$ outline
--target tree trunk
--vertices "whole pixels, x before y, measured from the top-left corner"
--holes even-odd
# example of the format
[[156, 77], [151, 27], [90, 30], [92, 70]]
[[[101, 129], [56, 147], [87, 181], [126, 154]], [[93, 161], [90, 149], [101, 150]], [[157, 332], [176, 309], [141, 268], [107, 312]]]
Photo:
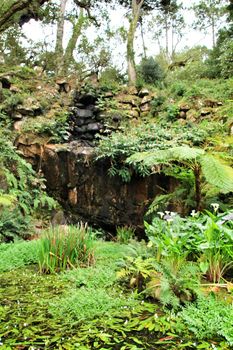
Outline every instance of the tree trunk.
[[169, 40], [168, 36], [169, 32], [168, 17], [167, 13], [166, 15], [165, 13], [165, 26], [166, 42], [166, 55], [168, 60], [169, 58]]
[[64, 74], [66, 74], [68, 70], [69, 66], [69, 64], [73, 62], [74, 60], [73, 55], [77, 42], [79, 38], [80, 37], [84, 22], [86, 18], [84, 15], [84, 11], [83, 8], [80, 8], [80, 11], [78, 19], [75, 25], [74, 24], [72, 35], [69, 41], [64, 55], [62, 69]]
[[57, 24], [56, 43], [55, 50], [56, 62], [56, 66], [58, 75], [62, 66], [63, 56], [63, 40], [64, 30], [65, 16], [65, 12], [67, 1], [68, 0], [60, 0], [60, 7], [59, 16]]
[[147, 58], [147, 54], [146, 50], [147, 50], [146, 48], [144, 36], [143, 26], [143, 22], [141, 20], [140, 24], [141, 28], [141, 35], [143, 47], [143, 52], [144, 58]]
[[212, 19], [211, 25], [212, 33], [212, 38], [213, 48], [214, 48], [216, 44], [215, 39], [215, 21], [213, 17]]
[[130, 21], [130, 25], [127, 40], [127, 57], [128, 71], [129, 85], [131, 86], [135, 86], [137, 77], [136, 74], [135, 60], [134, 45], [134, 41], [136, 30], [140, 15], [140, 11], [143, 4], [144, 0], [132, 0], [132, 17]]
[[202, 200], [201, 191], [201, 170], [199, 166], [197, 164], [194, 169], [195, 181], [195, 192], [196, 206], [196, 210], [199, 211], [201, 210], [201, 198]]

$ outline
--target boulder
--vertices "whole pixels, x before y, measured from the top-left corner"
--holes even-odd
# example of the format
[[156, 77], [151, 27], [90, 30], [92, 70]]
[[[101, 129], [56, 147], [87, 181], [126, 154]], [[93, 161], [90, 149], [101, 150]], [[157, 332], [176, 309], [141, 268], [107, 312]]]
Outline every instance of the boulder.
[[152, 98], [148, 95], [149, 96], [144, 96], [141, 101], [141, 105], [143, 105], [151, 102]]
[[111, 98], [115, 95], [110, 91], [109, 91], [105, 93], [103, 97], [106, 98]]
[[11, 85], [10, 87], [10, 91], [13, 93], [19, 93], [20, 92], [20, 88], [15, 85]]
[[138, 96], [142, 98], [149, 95], [150, 93], [148, 89], [144, 88], [143, 88], [139, 91]]
[[25, 121], [23, 120], [18, 120], [20, 121], [16, 121], [13, 125], [13, 127], [15, 131], [21, 131], [22, 128]]
[[186, 112], [190, 110], [191, 109], [190, 105], [189, 105], [185, 103], [181, 103], [180, 105], [179, 103], [179, 108], [181, 112], [184, 111], [182, 112]]
[[202, 116], [206, 116], [211, 114], [213, 111], [211, 107], [205, 107], [207, 108], [202, 108], [200, 111], [200, 115]]
[[139, 118], [140, 114], [138, 110], [136, 109], [132, 109], [132, 110], [128, 112], [128, 114], [130, 117], [131, 118], [135, 118], [135, 119]]
[[103, 127], [104, 126], [100, 123], [91, 123], [86, 126], [86, 130], [89, 132], [96, 132], [100, 131]]
[[84, 118], [89, 118], [93, 117], [93, 111], [89, 109], [84, 109], [76, 108], [74, 112], [77, 117]]
[[223, 104], [222, 102], [211, 99], [205, 99], [203, 103], [205, 107], [209, 107], [213, 108], [215, 107], [222, 106]]
[[181, 117], [179, 118], [185, 119], [186, 118], [186, 114], [185, 111], [180, 111], [179, 116]]
[[143, 112], [149, 112], [150, 110], [150, 104], [148, 103], [146, 103], [140, 106], [140, 110]]

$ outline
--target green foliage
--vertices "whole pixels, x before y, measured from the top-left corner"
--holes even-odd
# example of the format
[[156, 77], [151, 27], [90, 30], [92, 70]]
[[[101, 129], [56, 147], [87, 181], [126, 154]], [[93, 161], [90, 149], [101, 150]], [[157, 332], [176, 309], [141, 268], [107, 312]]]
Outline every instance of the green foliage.
[[[165, 124], [156, 124], [152, 122], [150, 123], [142, 123], [133, 128], [128, 128], [123, 132], [117, 132], [113, 133], [109, 136], [105, 136], [101, 137], [100, 141], [96, 148], [96, 159], [111, 159], [111, 166], [108, 173], [112, 176], [120, 175], [125, 181], [129, 181], [132, 171], [127, 164], [126, 158], [137, 152], [144, 152], [152, 149], [156, 149], [160, 150], [167, 149], [174, 145], [191, 144], [200, 145], [216, 131], [216, 127], [210, 123], [201, 129], [197, 126], [190, 127], [189, 125], [182, 127], [179, 125], [175, 125], [167, 123]], [[150, 174], [150, 170], [141, 163], [137, 163], [136, 171], [143, 176]]]
[[56, 206], [56, 202], [44, 192], [45, 187], [44, 179], [37, 175], [30, 164], [25, 161], [17, 152], [11, 141], [0, 133], [0, 154], [1, 176], [4, 180], [3, 183], [3, 187], [1, 191], [1, 198], [11, 198], [12, 200], [9, 206], [5, 206], [3, 211], [1, 209], [0, 216], [1, 220], [0, 231], [1, 238], [5, 240], [12, 240], [20, 236], [25, 238], [29, 229], [30, 217], [31, 216], [36, 213], [41, 213], [44, 208], [47, 212]]
[[152, 115], [154, 115], [161, 111], [163, 107], [163, 105], [166, 99], [164, 95], [158, 95], [158, 96], [152, 99], [151, 104], [151, 111]]
[[151, 224], [145, 223], [146, 233], [150, 241], [150, 245], [154, 250], [157, 262], [165, 259], [171, 262], [177, 263], [181, 259], [186, 259], [196, 261], [199, 265], [203, 274], [208, 281], [216, 283], [220, 282], [222, 277], [233, 267], [232, 261], [233, 235], [227, 224], [223, 224], [221, 220], [222, 215], [215, 215], [209, 212], [201, 215], [192, 211], [192, 217], [182, 218], [178, 215], [170, 212], [160, 213], [163, 219], [157, 217], [153, 219]]
[[11, 271], [15, 269], [24, 267], [28, 265], [35, 264], [37, 263], [38, 259], [37, 245], [37, 241], [32, 241], [24, 242], [20, 241], [15, 243], [6, 243], [8, 244], [2, 243], [0, 245], [0, 272], [9, 271]]
[[164, 73], [161, 67], [157, 61], [154, 58], [150, 57], [148, 58], [143, 58], [138, 69], [139, 73], [146, 84], [147, 83], [156, 85], [157, 84], [164, 79]]
[[228, 305], [212, 296], [206, 298], [199, 298], [195, 304], [189, 304], [178, 314], [187, 326], [188, 330], [192, 332], [198, 340], [203, 339], [217, 339], [222, 338], [226, 339], [229, 344], [233, 345], [233, 326], [232, 322], [233, 318], [233, 309], [232, 305]]
[[[164, 150], [156, 150], [149, 152], [144, 152], [136, 153], [128, 158], [127, 162], [139, 171], [144, 168], [151, 169], [151, 171], [156, 172], [157, 166], [162, 165], [168, 167], [172, 167], [173, 163], [175, 165], [175, 169], [177, 169], [177, 163], [184, 169], [193, 171], [193, 174], [195, 178], [195, 186], [196, 206], [198, 210], [200, 209], [202, 197], [201, 188], [201, 181], [209, 183], [223, 193], [232, 192], [233, 188], [233, 172], [232, 168], [221, 161], [215, 156], [206, 153], [204, 150], [187, 146], [180, 146]], [[201, 170], [204, 176], [204, 181], [201, 177]]]
[[202, 271], [205, 275], [208, 281], [216, 283], [219, 283], [228, 271], [233, 268], [233, 255], [232, 251], [233, 247], [233, 238], [232, 231], [227, 227], [221, 224], [217, 217], [209, 213], [210, 217], [208, 218], [204, 229], [202, 232], [202, 238], [200, 243], [199, 248], [202, 252], [200, 255], [200, 266], [202, 267]]
[[120, 298], [118, 294], [110, 293], [104, 288], [88, 288], [82, 287], [68, 295], [64, 300], [60, 300], [51, 305], [51, 310], [56, 317], [64, 316], [72, 319], [80, 321], [94, 319], [106, 314], [110, 316], [113, 310], [120, 312], [121, 309], [125, 307], [130, 307], [130, 299], [125, 299], [121, 297]]
[[17, 208], [10, 210], [6, 208], [0, 211], [0, 241], [3, 242], [8, 242], [13, 241], [20, 237], [24, 239], [29, 237], [30, 235], [30, 217], [23, 215], [22, 215], [21, 211]]
[[176, 120], [178, 116], [180, 111], [179, 112], [179, 107], [175, 105], [169, 105], [167, 108], [167, 119], [172, 122]]
[[166, 306], [170, 305], [174, 308], [178, 307], [180, 303], [188, 300], [192, 300], [197, 294], [199, 289], [198, 267], [192, 263], [188, 262], [181, 256], [175, 260], [169, 257], [165, 260], [158, 262], [153, 258], [148, 258], [144, 259], [140, 256], [135, 258], [128, 256], [125, 260], [124, 264], [122, 264], [123, 268], [117, 273], [118, 278], [129, 285], [127, 286], [136, 288], [138, 292], [154, 298]]
[[93, 262], [93, 241], [86, 225], [81, 224], [77, 226], [56, 226], [47, 230], [41, 239], [38, 244], [39, 264], [40, 272], [45, 273], [53, 273], [76, 267], [77, 265], [90, 264]]
[[117, 89], [119, 89], [119, 83], [120, 85], [123, 81], [123, 77], [119, 70], [117, 68], [113, 67], [107, 67], [109, 68], [105, 68], [103, 72], [101, 73], [100, 82], [101, 89], [106, 90], [114, 91]]
[[135, 232], [135, 230], [131, 227], [126, 226], [120, 227], [118, 226], [116, 230], [117, 240], [120, 243], [126, 244], [127, 243], [134, 238]]
[[171, 87], [171, 91], [174, 95], [183, 97], [184, 95], [187, 90], [187, 89], [186, 85], [182, 82], [175, 82]]
[[223, 191], [224, 193], [231, 192], [233, 191], [233, 172], [232, 168], [227, 165], [226, 165], [218, 159], [217, 158], [210, 155], [204, 155], [200, 160], [202, 168], [203, 174], [208, 182], [212, 185], [217, 187]]
[[60, 110], [62, 111], [56, 111], [54, 117], [50, 119], [43, 117], [37, 117], [35, 122], [35, 118], [29, 119], [26, 124], [23, 125], [22, 131], [25, 133], [29, 133], [31, 132], [48, 137], [51, 143], [62, 143], [67, 142], [70, 136], [69, 129], [68, 116], [68, 112]]

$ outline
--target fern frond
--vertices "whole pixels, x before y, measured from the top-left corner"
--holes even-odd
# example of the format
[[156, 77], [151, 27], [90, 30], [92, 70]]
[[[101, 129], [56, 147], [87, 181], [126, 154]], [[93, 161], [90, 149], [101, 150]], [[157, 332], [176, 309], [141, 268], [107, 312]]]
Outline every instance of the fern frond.
[[233, 191], [233, 169], [229, 166], [223, 163], [218, 159], [215, 157], [208, 155], [204, 155], [206, 156], [201, 157], [200, 161], [201, 163], [203, 174], [205, 177], [207, 182], [208, 182], [214, 186], [219, 188], [222, 192], [226, 193], [231, 192]]
[[204, 150], [187, 146], [178, 146], [180, 147], [175, 147], [170, 149], [170, 152], [174, 159], [182, 161], [185, 160], [194, 160], [203, 155], [204, 155], [205, 151]]
[[180, 146], [164, 150], [159, 150], [148, 152], [138, 152], [127, 158], [127, 163], [129, 164], [136, 165], [142, 162], [145, 166], [150, 167], [161, 164], [168, 164], [173, 161], [178, 161], [182, 162], [187, 161], [193, 161], [205, 154], [204, 150], [196, 148], [192, 148], [188, 146]]

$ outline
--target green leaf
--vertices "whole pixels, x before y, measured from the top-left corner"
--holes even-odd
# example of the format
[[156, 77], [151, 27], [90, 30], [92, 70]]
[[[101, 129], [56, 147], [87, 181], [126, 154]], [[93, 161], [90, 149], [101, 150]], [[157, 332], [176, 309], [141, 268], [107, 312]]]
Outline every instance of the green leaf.
[[201, 158], [200, 163], [201, 161], [202, 170], [207, 182], [217, 187], [225, 193], [232, 192], [233, 190], [233, 169], [220, 161], [220, 160], [213, 156], [207, 155], [206, 155]]

